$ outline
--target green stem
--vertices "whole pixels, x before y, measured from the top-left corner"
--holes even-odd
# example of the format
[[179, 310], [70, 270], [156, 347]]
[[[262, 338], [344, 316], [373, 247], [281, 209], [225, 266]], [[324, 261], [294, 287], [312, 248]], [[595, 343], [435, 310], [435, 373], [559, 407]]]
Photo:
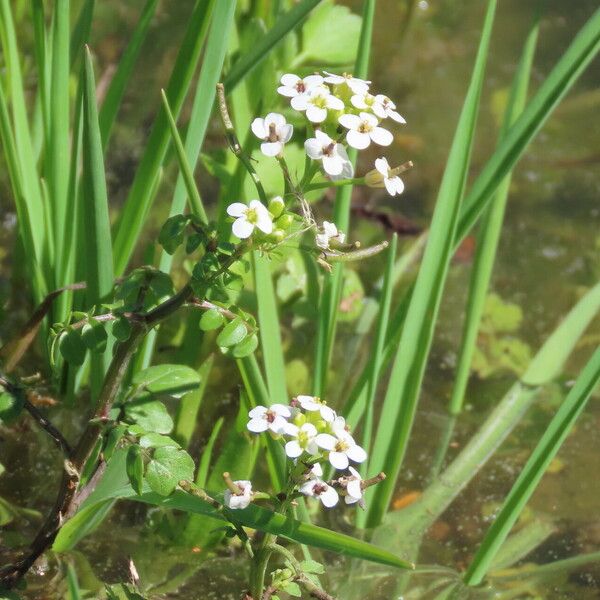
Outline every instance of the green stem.
[[307, 192], [320, 189], [324, 189], [332, 187], [336, 188], [348, 185], [365, 185], [365, 180], [364, 176], [359, 178], [345, 179], [315, 183], [306, 185], [304, 191]]

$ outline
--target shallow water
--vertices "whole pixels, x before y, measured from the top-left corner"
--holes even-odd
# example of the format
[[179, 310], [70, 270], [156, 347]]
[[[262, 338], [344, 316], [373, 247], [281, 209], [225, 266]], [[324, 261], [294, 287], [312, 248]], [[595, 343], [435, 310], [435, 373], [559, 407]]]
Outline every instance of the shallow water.
[[[536, 350], [585, 288], [596, 282], [600, 273], [600, 125], [597, 118], [600, 65], [596, 60], [546, 125], [516, 169], [492, 289], [503, 299], [520, 305], [524, 321], [511, 335]], [[380, 194], [356, 193], [356, 201], [400, 213], [422, 228], [428, 222], [472, 65], [483, 15], [481, 0], [419, 1], [404, 36], [403, 1], [379, 0], [371, 74], [375, 86], [394, 98], [408, 122], [387, 154], [395, 164], [412, 158], [416, 167], [405, 177], [406, 193], [397, 201]], [[82, 587], [95, 590], [100, 581], [127, 580], [127, 558], [132, 557], [143, 580], [166, 598], [238, 598], [245, 578], [243, 563], [236, 555], [215, 557], [199, 565], [202, 549], [170, 549], [155, 522], [140, 507], [120, 504], [103, 526], [68, 558], [76, 565]], [[594, 476], [600, 452], [600, 408], [592, 400], [529, 505], [530, 520], [541, 515], [554, 529], [540, 546], [517, 563], [517, 569], [528, 563], [542, 564], [597, 549], [600, 543], [600, 480]], [[489, 516], [503, 498], [564, 393], [564, 380], [547, 391], [527, 414], [521, 425], [427, 534], [418, 563], [445, 565], [459, 571], [467, 565], [489, 523]], [[444, 409], [449, 399], [473, 247], [466, 243], [451, 270], [414, 433], [395, 501], [406, 502], [425, 486], [447, 420]], [[132, 177], [128, 169], [139, 155], [155, 97], [144, 91], [162, 86], [173, 57], [172, 39], [182, 34], [184, 7], [173, 0], [163, 3], [144, 60], [126, 100], [122, 116], [127, 126], [119, 128], [110, 154], [112, 198], [118, 203]], [[49, 443], [24, 423], [16, 430], [1, 430], [0, 460], [8, 469], [0, 479], [0, 495], [19, 505], [45, 512], [52, 503], [60, 461]], [[501, 108], [536, 1], [503, 0], [499, 7], [474, 156], [474, 174], [493, 149]], [[417, 574], [403, 586], [397, 572], [378, 568], [358, 569], [352, 562], [327, 556], [330, 589], [336, 593], [352, 571], [363, 598], [374, 600], [440, 598], [441, 586], [456, 582], [456, 574], [440, 570]], [[511, 571], [495, 582], [495, 591], [457, 589], [455, 598], [477, 597], [586, 599], [600, 596], [600, 568], [597, 563], [538, 579]], [[537, 88], [571, 38], [597, 5], [594, 0], [576, 0], [566, 9], [563, 0], [551, 0], [543, 23], [532, 87]], [[474, 378], [468, 392], [467, 409], [455, 428], [446, 461], [452, 459], [514, 380], [514, 374], [502, 370], [484, 380]], [[121, 45], [141, 2], [122, 3], [105, 0], [100, 3], [96, 45], [102, 65], [107, 63]], [[42, 576], [30, 578], [29, 598], [63, 598], [64, 584], [51, 561]], [[597, 319], [569, 362], [566, 379], [573, 377], [600, 338], [600, 324]], [[19, 541], [15, 528], [7, 527], [0, 540], [7, 547], [30, 538], [36, 526], [34, 522]], [[327, 518], [324, 524], [350, 531], [350, 526], [342, 512]], [[218, 392], [235, 402], [231, 382], [222, 372]], [[55, 419], [73, 432], [77, 429], [68, 412], [56, 410]], [[359, 232], [376, 240], [387, 233], [364, 222]], [[344, 343], [352, 341], [352, 326], [342, 327], [338, 358], [343, 357]], [[1, 280], [3, 299], [12, 298], [7, 274]], [[368, 282], [376, 269], [362, 266], [363, 281]], [[209, 136], [209, 144], [221, 144], [217, 128]], [[28, 480], [33, 471], [40, 483], [32, 489]], [[4, 228], [5, 247], [10, 247], [10, 228]], [[4, 273], [9, 273], [10, 257], [4, 256]], [[12, 222], [3, 200], [5, 224]], [[212, 189], [207, 185], [204, 196], [210, 200]], [[365, 156], [365, 165], [377, 156]], [[11, 327], [2, 324], [3, 335]]]

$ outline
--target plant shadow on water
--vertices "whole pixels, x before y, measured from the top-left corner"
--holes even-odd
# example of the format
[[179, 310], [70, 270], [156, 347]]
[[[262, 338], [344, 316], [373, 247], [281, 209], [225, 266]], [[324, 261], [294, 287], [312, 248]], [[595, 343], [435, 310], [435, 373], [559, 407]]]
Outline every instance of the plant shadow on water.
[[[600, 338], [598, 317], [578, 344], [563, 378], [545, 386], [515, 430], [448, 508], [429, 525], [421, 542], [402, 533], [402, 519], [418, 504], [424, 488], [459, 454], [569, 309], [600, 276], [600, 156], [600, 129], [596, 126], [598, 71], [593, 64], [547, 123], [515, 171], [491, 287], [496, 296], [488, 302], [463, 412], [457, 420], [446, 412], [453, 387], [473, 253], [471, 236], [461, 244], [451, 267], [410, 444], [392, 501], [395, 517], [369, 533], [376, 544], [412, 561], [420, 544], [418, 566], [414, 575], [325, 552], [328, 584], [340, 600], [368, 600], [460, 598], [597, 598], [600, 590], [600, 559], [563, 570], [533, 572], [533, 567], [596, 551], [600, 543], [600, 479], [593, 473], [600, 451], [600, 408], [591, 401], [522, 514], [505, 552], [498, 553], [485, 586], [467, 588], [460, 579], [529, 455]], [[387, 152], [392, 165], [412, 159], [415, 164], [403, 196], [391, 198], [382, 189], [360, 188], [353, 193], [356, 238], [375, 243], [382, 237], [381, 214], [403, 215], [398, 229], [418, 231], [427, 227], [479, 41], [482, 10], [479, 0], [378, 1], [370, 78], [396, 100], [408, 122]], [[129, 581], [129, 558], [152, 598], [238, 598], [248, 578], [237, 539], [206, 559], [203, 547], [181, 544], [176, 514], [132, 502], [121, 502], [96, 531], [61, 559], [75, 568], [80, 588], [98, 594], [103, 582]], [[1, 545], [14, 548], [33, 538], [43, 514], [51, 509], [62, 462], [49, 440], [23, 422], [2, 432], [0, 462], [8, 467], [0, 479], [0, 497], [11, 505], [0, 504], [0, 525], [10, 524], [18, 507], [35, 507], [39, 514], [19, 514], [20, 527], [7, 527], [0, 537]], [[183, 3], [165, 2], [149, 35], [154, 41], [133, 77], [107, 161], [110, 198], [118, 206], [132, 182], [124, 158], [141, 156], [145, 135], [141, 133], [155, 108], [145, 92], [171, 68], [158, 60], [158, 48], [185, 29]], [[475, 173], [493, 151], [520, 46], [530, 22], [534, 2], [504, 1], [496, 22], [473, 159]], [[358, 280], [345, 284], [341, 300], [342, 313], [329, 376], [331, 403], [340, 408], [357, 374], [370, 357], [370, 337], [356, 334], [356, 319], [366, 294], [386, 265], [380, 255], [357, 266]], [[533, 92], [596, 6], [595, 0], [581, 0], [567, 17], [560, 1], [548, 1], [531, 84]], [[219, 400], [203, 405], [203, 422], [189, 449], [196, 458], [207, 443], [214, 417], [236, 418], [238, 376], [231, 362], [216, 360], [206, 395]], [[311, 359], [308, 338], [314, 333], [301, 326], [286, 334], [288, 388], [301, 394], [310, 379]], [[128, 10], [113, 0], [103, 0], [95, 36], [101, 59], [109, 63], [125, 35], [111, 22], [115, 15], [128, 17]], [[39, 562], [24, 598], [72, 597], [54, 562]], [[1, 298], [18, 297], [19, 275], [10, 274], [14, 215], [3, 202]], [[293, 305], [295, 266], [288, 263], [275, 284], [283, 307]], [[69, 407], [53, 409], [53, 420], [69, 438], [83, 427]], [[350, 511], [318, 516], [318, 523], [348, 533], [355, 533]], [[16, 312], [3, 313], [3, 338], [8, 338], [14, 323], [27, 319], [25, 307], [11, 300]], [[216, 205], [217, 189], [202, 183], [202, 197], [207, 206]], [[209, 127], [208, 148], [221, 145], [221, 129]], [[160, 340], [182, 339], [185, 334], [166, 327]], [[255, 482], [268, 484], [268, 469], [259, 463]], [[379, 156], [373, 147], [359, 159], [369, 165]], [[156, 230], [165, 217], [165, 209], [151, 216]], [[159, 348], [166, 363], [178, 350]], [[343, 2], [358, 13], [363, 2]], [[400, 242], [408, 249], [416, 233]], [[383, 392], [376, 397], [376, 412], [383, 402]], [[39, 369], [36, 359], [24, 371]], [[284, 319], [301, 318], [289, 310]]]

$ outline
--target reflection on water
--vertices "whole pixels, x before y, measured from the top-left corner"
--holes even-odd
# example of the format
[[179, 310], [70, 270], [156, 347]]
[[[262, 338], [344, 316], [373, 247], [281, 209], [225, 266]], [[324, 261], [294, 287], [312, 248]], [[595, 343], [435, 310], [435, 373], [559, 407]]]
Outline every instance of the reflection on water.
[[[593, 564], [536, 578], [526, 575], [527, 563], [545, 563], [596, 550], [600, 543], [600, 478], [592, 476], [600, 450], [600, 408], [592, 401], [529, 505], [521, 527], [534, 527], [541, 543], [533, 552], [525, 552], [515, 570], [500, 570], [494, 585], [499, 596], [487, 589], [465, 591], [460, 585], [457, 573], [466, 567], [501, 501], [564, 394], [564, 385], [558, 384], [546, 392], [490, 462], [426, 534], [418, 562], [449, 565], [452, 569], [421, 570], [408, 580], [393, 571], [330, 557], [327, 578], [332, 590], [342, 594], [350, 571], [354, 589], [339, 597], [376, 600], [424, 598], [597, 598], [600, 590], [600, 568]], [[597, 85], [600, 69], [591, 67], [555, 113], [516, 170], [492, 288], [503, 300], [520, 305], [524, 319], [515, 335], [535, 350], [575, 301], [600, 276], [600, 169]], [[429, 217], [474, 58], [483, 12], [481, 0], [379, 0], [371, 74], [375, 87], [388, 90], [408, 122], [387, 154], [394, 165], [412, 159], [416, 166], [406, 177], [406, 193], [397, 200], [371, 189], [369, 198], [356, 197], [380, 209], [397, 211], [424, 227]], [[142, 578], [167, 598], [237, 598], [245, 577], [240, 561], [222, 556], [199, 563], [203, 549], [169, 549], [139, 506], [119, 506], [104, 526], [69, 558], [76, 565], [82, 587], [97, 591], [100, 581], [127, 580], [127, 557], [133, 558]], [[398, 509], [416, 500], [426, 483], [446, 424], [445, 409], [450, 394], [472, 251], [467, 245], [451, 271], [414, 434], [395, 502]], [[536, 1], [504, 0], [500, 3], [474, 156], [474, 174], [492, 152], [501, 109]], [[154, 103], [150, 95], [136, 91], [158, 88], [173, 61], [171, 38], [181, 34], [183, 2], [164, 2], [144, 60], [124, 106], [123, 120], [134, 127], [119, 130], [109, 164], [139, 154]], [[36, 431], [2, 431], [1, 462], [10, 467], [0, 480], [0, 494], [21, 505], [47, 511], [54, 493], [55, 472], [61, 467], [54, 451]], [[597, 4], [595, 0], [568, 2], [551, 0], [542, 28], [532, 87], [536, 89], [561, 52]], [[452, 459], [513, 381], [512, 374], [499, 372], [486, 380], [474, 381], [469, 389], [467, 410], [452, 433], [446, 462]], [[127, 4], [106, 0], [99, 5], [100, 25], [97, 44], [101, 59], [107, 63], [129, 28], [138, 2]], [[61, 579], [32, 579], [31, 598], [61, 597], [65, 589]], [[597, 325], [582, 341], [569, 365], [569, 377], [576, 373], [600, 335]], [[113, 196], [117, 202], [131, 175], [114, 169]], [[27, 481], [29, 472], [44, 475], [38, 488], [31, 490]], [[20, 541], [9, 527], [0, 543], [12, 546]], [[404, 36], [404, 18], [411, 3], [414, 9]], [[362, 225], [367, 235], [381, 236], [381, 231]], [[338, 516], [332, 526], [348, 528], [348, 523]], [[365, 156], [365, 166], [377, 156]], [[358, 9], [358, 0], [345, 2]], [[33, 533], [35, 521], [24, 539]]]

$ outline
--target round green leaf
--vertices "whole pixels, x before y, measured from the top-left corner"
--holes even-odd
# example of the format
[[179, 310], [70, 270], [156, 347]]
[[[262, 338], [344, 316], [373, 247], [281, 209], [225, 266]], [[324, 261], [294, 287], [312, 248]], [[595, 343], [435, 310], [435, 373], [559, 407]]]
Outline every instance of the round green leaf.
[[209, 331], [217, 329], [223, 325], [225, 319], [221, 312], [216, 309], [210, 309], [203, 314], [200, 320], [199, 325], [201, 330], [205, 331]]
[[173, 421], [166, 408], [162, 402], [153, 399], [143, 398], [144, 399], [131, 401], [125, 405], [125, 415], [128, 420], [132, 421], [141, 427], [146, 432], [153, 432], [163, 434], [169, 433], [173, 428]]
[[92, 352], [101, 353], [105, 351], [107, 343], [107, 334], [103, 324], [94, 319], [90, 319], [89, 322], [84, 325], [81, 331], [81, 338], [85, 346]]
[[217, 344], [222, 347], [230, 347], [240, 343], [247, 335], [247, 330], [244, 321], [239, 317], [237, 317], [223, 328], [217, 337]]
[[113, 323], [112, 332], [115, 338], [120, 341], [126, 341], [130, 337], [131, 333], [131, 325], [126, 318], [122, 317]]
[[254, 352], [258, 346], [258, 338], [256, 334], [253, 334], [248, 336], [239, 343], [233, 347], [232, 354], [234, 358], [242, 358], [248, 356]]
[[144, 467], [141, 447], [135, 444], [129, 447], [126, 459], [126, 469], [127, 475], [133, 489], [138, 495], [142, 493], [143, 481], [143, 475]]
[[193, 459], [185, 450], [171, 446], [165, 446], [156, 449], [152, 458], [147, 467], [145, 479], [153, 491], [164, 496], [170, 495], [181, 480], [193, 480], [195, 467]]
[[59, 347], [61, 354], [66, 361], [72, 365], [79, 366], [83, 364], [87, 350], [79, 331], [71, 329], [61, 336], [59, 343]]
[[157, 395], [167, 395], [175, 397], [179, 397], [192, 390], [197, 388], [200, 384], [200, 377], [197, 371], [184, 365], [163, 364], [150, 367], [143, 370], [135, 374], [132, 381], [133, 385]]

